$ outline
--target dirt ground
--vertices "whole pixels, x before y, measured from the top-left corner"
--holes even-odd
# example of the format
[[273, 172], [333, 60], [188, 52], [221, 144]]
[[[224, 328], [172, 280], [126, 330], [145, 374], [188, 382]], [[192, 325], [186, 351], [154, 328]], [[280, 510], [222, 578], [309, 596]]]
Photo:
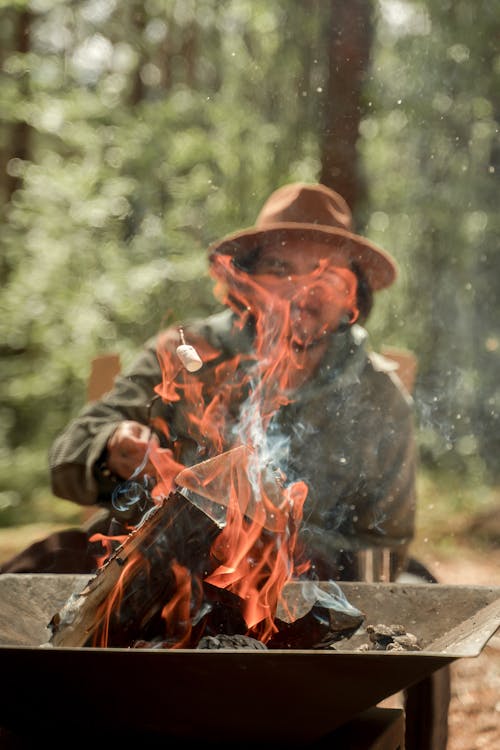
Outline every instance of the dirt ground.
[[[449, 715], [449, 737], [447, 750], [500, 750], [500, 630], [489, 640], [478, 657], [457, 659], [451, 666], [452, 694]], [[416, 555], [429, 569], [441, 584], [486, 585], [500, 586], [500, 548], [480, 549], [471, 544], [472, 540], [465, 540], [461, 546], [455, 547], [446, 554], [435, 549], [417, 548]], [[29, 529], [0, 529], [0, 561], [6, 559], [34, 538], [41, 538], [50, 529], [34, 526]], [[29, 534], [29, 540], [24, 537]]]
[[[451, 666], [451, 686], [452, 694], [448, 721], [449, 735], [447, 750], [500, 750], [500, 630], [489, 640], [478, 657], [457, 659]], [[434, 553], [425, 558], [421, 558], [441, 583], [467, 585], [487, 585], [500, 586], [500, 549], [478, 552], [465, 547], [459, 551], [455, 550], [451, 557], [444, 557]]]

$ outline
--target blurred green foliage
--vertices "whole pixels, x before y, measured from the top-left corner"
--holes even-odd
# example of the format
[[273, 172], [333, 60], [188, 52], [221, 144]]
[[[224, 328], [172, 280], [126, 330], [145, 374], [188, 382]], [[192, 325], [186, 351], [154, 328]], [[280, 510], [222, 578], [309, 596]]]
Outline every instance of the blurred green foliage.
[[[0, 347], [3, 387], [0, 396], [0, 525], [25, 522], [35, 515], [66, 513], [65, 502], [51, 500], [46, 453], [54, 437], [85, 402], [90, 360], [98, 353], [118, 350], [125, 365], [144, 341], [167, 322], [218, 310], [206, 273], [208, 244], [226, 233], [253, 223], [262, 202], [275, 187], [293, 179], [317, 180], [325, 86], [327, 2], [290, 0], [150, 0], [146, 3], [93, 0], [82, 2], [1, 2], [0, 147], [5, 157], [5, 179], [0, 185], [4, 221], [0, 247]], [[367, 203], [358, 209], [358, 227], [397, 257], [401, 271], [398, 286], [379, 295], [370, 328], [374, 342], [410, 347], [420, 358], [416, 397], [422, 460], [429, 466], [495, 481], [498, 477], [500, 392], [497, 363], [500, 356], [498, 222], [499, 14], [493, 2], [456, 0], [374, 0], [375, 42], [358, 147], [369, 190]]]
[[500, 382], [500, 258], [498, 251], [500, 219], [498, 209], [500, 161], [500, 53], [499, 49], [500, 9], [485, 1], [475, 3], [429, 0], [425, 2], [381, 2], [372, 78], [368, 93], [373, 113], [363, 121], [362, 153], [370, 187], [367, 232], [384, 246], [395, 249], [401, 270], [398, 292], [379, 305], [376, 313], [384, 319], [384, 338], [389, 342], [403, 337], [407, 346], [419, 354], [419, 375], [415, 394], [422, 459], [429, 465], [460, 473], [476, 471], [478, 463], [483, 465], [487, 481], [497, 481], [500, 475]]

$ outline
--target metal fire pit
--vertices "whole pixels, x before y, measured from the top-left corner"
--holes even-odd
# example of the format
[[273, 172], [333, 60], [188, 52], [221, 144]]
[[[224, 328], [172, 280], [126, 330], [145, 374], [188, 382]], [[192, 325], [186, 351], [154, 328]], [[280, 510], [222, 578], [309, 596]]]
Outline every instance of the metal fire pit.
[[[30, 724], [48, 732], [87, 733], [99, 742], [103, 732], [130, 738], [134, 733], [205, 742], [263, 741], [297, 744], [315, 742], [379, 702], [411, 686], [458, 658], [477, 656], [500, 625], [500, 587], [443, 585], [439, 584], [343, 583], [339, 585], [350, 603], [367, 615], [362, 629], [350, 639], [337, 644], [334, 650], [189, 650], [58, 648], [44, 646], [51, 635], [46, 625], [73, 592], [80, 592], [88, 581], [88, 575], [0, 575], [0, 667], [2, 678], [0, 725], [14, 732]], [[401, 624], [419, 638], [423, 651], [357, 651], [367, 624]]]

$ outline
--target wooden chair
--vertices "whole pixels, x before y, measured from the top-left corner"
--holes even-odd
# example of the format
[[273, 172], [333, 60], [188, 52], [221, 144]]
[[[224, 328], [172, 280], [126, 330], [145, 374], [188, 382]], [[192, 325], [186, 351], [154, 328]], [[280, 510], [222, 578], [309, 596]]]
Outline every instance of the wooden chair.
[[87, 402], [95, 401], [102, 397], [105, 393], [111, 390], [113, 386], [115, 378], [121, 371], [121, 362], [120, 355], [115, 353], [106, 353], [97, 356], [91, 360], [91, 364], [90, 373], [87, 385]]

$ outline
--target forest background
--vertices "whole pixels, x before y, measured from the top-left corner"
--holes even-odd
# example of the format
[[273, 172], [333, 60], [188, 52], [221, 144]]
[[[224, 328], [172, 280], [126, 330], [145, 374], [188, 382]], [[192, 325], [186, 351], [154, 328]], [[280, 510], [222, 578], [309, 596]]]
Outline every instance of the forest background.
[[460, 526], [449, 520], [496, 515], [500, 500], [500, 281], [499, 226], [500, 8], [489, 0], [200, 0], [30, 0], [0, 1], [0, 207], [3, 225], [0, 240], [0, 527], [7, 530], [36, 522], [53, 524], [77, 521], [80, 509], [51, 495], [46, 454], [53, 439], [86, 402], [90, 362], [98, 354], [117, 351], [125, 367], [148, 337], [169, 322], [218, 310], [207, 274], [206, 245], [229, 232], [253, 224], [261, 204], [275, 188], [291, 180], [320, 181], [343, 193], [353, 210], [357, 230], [394, 255], [400, 267], [398, 283], [379, 294], [368, 327], [375, 350], [383, 345], [409, 348], [419, 359], [414, 398], [420, 457], [420, 524], [446, 545]]

